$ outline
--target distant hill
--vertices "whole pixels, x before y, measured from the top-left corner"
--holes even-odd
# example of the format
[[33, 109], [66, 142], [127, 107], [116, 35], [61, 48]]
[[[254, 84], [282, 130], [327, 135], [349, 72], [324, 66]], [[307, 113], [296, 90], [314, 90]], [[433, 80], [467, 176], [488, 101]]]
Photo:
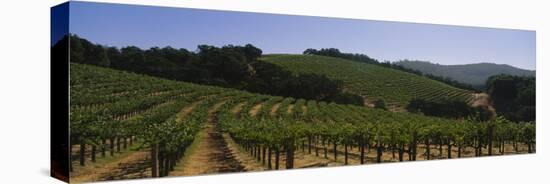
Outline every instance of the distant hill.
[[443, 65], [422, 61], [415, 61], [405, 60], [397, 62], [394, 63], [404, 67], [420, 71], [426, 74], [430, 74], [438, 76], [447, 77], [458, 81], [463, 83], [470, 84], [477, 88], [484, 87], [487, 79], [491, 76], [500, 74], [504, 74], [522, 76], [535, 76], [535, 71], [527, 70], [518, 68], [508, 65], [503, 64], [485, 63], [468, 64], [460, 65]]
[[278, 65], [286, 69], [295, 73], [313, 73], [325, 75], [330, 78], [343, 81], [344, 88], [348, 91], [365, 97], [368, 102], [372, 102], [379, 99], [386, 101], [390, 106], [399, 107], [404, 107], [412, 98], [419, 98], [431, 100], [450, 99], [455, 99], [469, 101], [473, 92], [468, 90], [460, 89], [426, 77], [398, 70], [371, 64], [362, 63], [340, 58], [314, 55], [264, 55], [261, 59]]

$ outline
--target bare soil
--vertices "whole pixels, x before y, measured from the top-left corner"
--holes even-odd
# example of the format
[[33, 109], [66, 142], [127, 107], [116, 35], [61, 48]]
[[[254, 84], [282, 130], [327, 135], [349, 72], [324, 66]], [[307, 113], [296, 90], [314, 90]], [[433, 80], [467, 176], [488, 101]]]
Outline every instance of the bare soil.
[[246, 171], [245, 167], [237, 160], [228, 146], [223, 137], [221, 132], [216, 128], [215, 124], [217, 121], [216, 114], [217, 110], [222, 104], [224, 102], [216, 104], [210, 111], [208, 119], [204, 131], [205, 135], [195, 142], [196, 146], [178, 165], [182, 164], [180, 167], [176, 167], [174, 171], [169, 174], [172, 176], [181, 176], [209, 174], [217, 173], [238, 172]]
[[226, 142], [228, 147], [231, 152], [235, 157], [236, 160], [241, 163], [242, 166], [244, 166], [244, 170], [249, 171], [258, 171], [265, 170], [265, 167], [259, 162], [255, 159], [249, 155], [248, 155], [246, 151], [236, 143], [234, 141], [228, 134], [223, 134], [224, 141]]
[[240, 112], [242, 108], [246, 103], [247, 102], [242, 102], [240, 103], [234, 107], [231, 111], [233, 114], [236, 114]]
[[288, 108], [287, 109], [287, 113], [289, 113], [289, 114], [293, 112], [293, 109], [295, 105], [293, 104], [289, 104]]
[[249, 112], [249, 114], [253, 117], [255, 117], [262, 107], [263, 105], [263, 103], [259, 103], [259, 104], [254, 105]]
[[182, 109], [178, 114], [177, 117], [177, 121], [179, 121], [184, 118], [195, 109], [198, 104], [202, 102], [202, 100], [198, 100], [200, 101], [196, 101]]
[[[311, 168], [322, 167], [333, 166], [344, 165], [340, 163], [332, 160], [320, 157], [316, 157], [315, 154], [307, 154], [307, 150], [304, 152], [297, 150], [296, 150], [294, 154], [294, 168], [298, 169], [301, 168]], [[284, 170], [286, 165], [286, 152], [282, 151], [281, 150], [280, 163], [280, 170]], [[272, 163], [274, 163], [276, 159], [272, 158]]]
[[496, 116], [496, 111], [492, 105], [490, 96], [486, 93], [476, 93], [472, 95], [471, 106], [474, 107], [484, 107], [488, 109], [492, 114], [494, 116]]
[[275, 116], [281, 104], [282, 103], [277, 103], [271, 108], [270, 112], [270, 116]]
[[[518, 152], [516, 152], [511, 144], [507, 144], [502, 155], [499, 151], [497, 147], [493, 147], [493, 156], [516, 154], [523, 154], [527, 153], [527, 146], [520, 143], [518, 146]], [[344, 145], [337, 145], [338, 158], [334, 161], [334, 154], [332, 145], [329, 145], [327, 151], [327, 158], [338, 163], [345, 163], [344, 150]], [[439, 151], [439, 145], [430, 145], [430, 160], [447, 159], [447, 147], [443, 145], [441, 154]], [[360, 152], [359, 147], [348, 147], [348, 165], [355, 165], [360, 164]], [[395, 150], [394, 154], [392, 154], [392, 150], [386, 149], [381, 156], [382, 162], [398, 162], [398, 150]], [[377, 162], [376, 157], [376, 149], [372, 148], [369, 150], [365, 147], [365, 160], [366, 164], [372, 164]], [[420, 143], [417, 148], [417, 156], [416, 161], [427, 160], [426, 146]], [[461, 158], [468, 158], [475, 157], [475, 150], [470, 147], [466, 148], [463, 148]], [[453, 146], [451, 150], [451, 158], [458, 158], [458, 147]], [[319, 153], [319, 157], [324, 158], [324, 150], [322, 144], [317, 145]], [[409, 154], [406, 151], [403, 156], [403, 161], [408, 161]], [[488, 156], [488, 149], [484, 148], [482, 150], [482, 156]], [[312, 146], [312, 155], [315, 155], [315, 147]], [[307, 144], [304, 152], [307, 152]]]
[[148, 150], [141, 150], [143, 151], [134, 152], [123, 158], [106, 164], [98, 167], [91, 167], [81, 170], [85, 172], [75, 173], [71, 173], [70, 181], [79, 183], [80, 182], [84, 182], [97, 181], [125, 179], [140, 178], [145, 178], [150, 177], [150, 159]]

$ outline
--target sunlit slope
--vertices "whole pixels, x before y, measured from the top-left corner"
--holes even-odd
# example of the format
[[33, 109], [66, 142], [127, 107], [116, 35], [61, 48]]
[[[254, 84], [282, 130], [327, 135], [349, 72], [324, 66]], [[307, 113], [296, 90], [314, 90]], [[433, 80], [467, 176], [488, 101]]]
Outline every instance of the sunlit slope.
[[[379, 109], [257, 94], [231, 89], [169, 80], [82, 64], [70, 64], [70, 128], [71, 144], [69, 148], [71, 155], [71, 182], [84, 182], [125, 179], [251, 171], [365, 164], [404, 161], [403, 153], [408, 153], [409, 161], [481, 156], [498, 154], [535, 153], [535, 123], [515, 123], [500, 118], [487, 124], [475, 121], [438, 118], [409, 113], [395, 113]], [[505, 144], [503, 149], [481, 144], [479, 140], [493, 140], [492, 145]], [[423, 154], [437, 149], [438, 144], [445, 149], [447, 154], [435, 151], [430, 154]], [[268, 156], [259, 153], [267, 148]], [[329, 158], [327, 150], [335, 155]], [[488, 131], [488, 127], [493, 127], [495, 131]], [[372, 152], [364, 151], [374, 147]], [[475, 155], [469, 150], [475, 150]]]
[[344, 87], [349, 91], [363, 96], [369, 102], [379, 99], [385, 100], [387, 104], [394, 106], [403, 107], [413, 98], [422, 98], [430, 100], [452, 99], [469, 100], [472, 92], [467, 90], [460, 89], [428, 78], [397, 70], [370, 64], [366, 64], [338, 58], [312, 55], [288, 55], [279, 54], [275, 55], [266, 55], [261, 59], [281, 66], [295, 73], [314, 73], [327, 75], [330, 78], [344, 81]]

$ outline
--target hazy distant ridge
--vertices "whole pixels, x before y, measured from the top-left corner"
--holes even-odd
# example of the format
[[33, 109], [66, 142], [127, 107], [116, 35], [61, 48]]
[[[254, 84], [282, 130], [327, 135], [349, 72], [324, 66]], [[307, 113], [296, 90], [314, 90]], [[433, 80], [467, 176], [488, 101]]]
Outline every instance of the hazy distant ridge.
[[488, 77], [495, 75], [501, 74], [505, 74], [521, 76], [535, 76], [535, 71], [522, 69], [518, 68], [508, 65], [504, 64], [486, 63], [481, 63], [458, 65], [441, 65], [423, 61], [419, 61], [403, 60], [395, 63], [404, 67], [420, 71], [424, 73], [439, 76], [448, 77], [458, 81], [476, 86], [483, 86], [485, 83]]

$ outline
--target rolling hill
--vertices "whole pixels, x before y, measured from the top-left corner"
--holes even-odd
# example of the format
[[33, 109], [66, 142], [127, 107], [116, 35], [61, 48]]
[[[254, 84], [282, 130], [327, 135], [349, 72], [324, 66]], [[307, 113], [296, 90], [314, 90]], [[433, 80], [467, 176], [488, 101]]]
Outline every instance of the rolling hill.
[[369, 64], [355, 62], [349, 60], [331, 57], [312, 55], [291, 55], [278, 54], [276, 55], [264, 55], [261, 59], [278, 65], [286, 69], [295, 73], [314, 73], [326, 75], [331, 78], [343, 81], [345, 90], [364, 96], [368, 104], [377, 99], [381, 99], [391, 106], [398, 107], [404, 107], [412, 98], [422, 98], [430, 100], [451, 99], [456, 99], [469, 101], [473, 92], [467, 90], [456, 88], [446, 84], [421, 76], [397, 70]]
[[[408, 113], [396, 113], [373, 108], [257, 94], [238, 90], [169, 80], [83, 64], [70, 63], [70, 137], [70, 182], [83, 182], [125, 179], [251, 171], [270, 170], [364, 164], [405, 161], [405, 148], [413, 151], [408, 156], [408, 161], [456, 158], [491, 155], [496, 148], [473, 147], [475, 141], [489, 137], [485, 126], [477, 122], [438, 118]], [[520, 145], [518, 150], [509, 149], [506, 153], [501, 150], [500, 154], [533, 153], [535, 127], [533, 123], [515, 123], [501, 119], [495, 125], [498, 131], [490, 136], [496, 140], [506, 141], [508, 147], [512, 148], [512, 142]], [[421, 154], [430, 151], [422, 143], [440, 139], [443, 135], [449, 141], [446, 154]], [[420, 78], [413, 81], [438, 86]], [[462, 152], [467, 148], [479, 150], [475, 155], [470, 151]], [[374, 68], [368, 68], [374, 72], [392, 72]], [[399, 150], [399, 158], [395, 157], [390, 150]], [[374, 146], [377, 151], [365, 152]], [[405, 75], [397, 73], [390, 73], [394, 76]], [[329, 60], [330, 58], [307, 58]], [[351, 146], [362, 149], [347, 149]], [[436, 141], [431, 148], [436, 149]], [[447, 89], [440, 87], [434, 89]]]
[[470, 64], [460, 65], [443, 65], [422, 61], [412, 61], [406, 60], [404, 61], [395, 62], [395, 63], [404, 67], [420, 71], [426, 74], [430, 74], [438, 76], [447, 77], [458, 81], [464, 83], [473, 85], [475, 87], [482, 88], [485, 84], [486, 80], [491, 76], [500, 74], [504, 74], [522, 76], [535, 76], [535, 71], [521, 69], [508, 65], [503, 64], [485, 63]]

